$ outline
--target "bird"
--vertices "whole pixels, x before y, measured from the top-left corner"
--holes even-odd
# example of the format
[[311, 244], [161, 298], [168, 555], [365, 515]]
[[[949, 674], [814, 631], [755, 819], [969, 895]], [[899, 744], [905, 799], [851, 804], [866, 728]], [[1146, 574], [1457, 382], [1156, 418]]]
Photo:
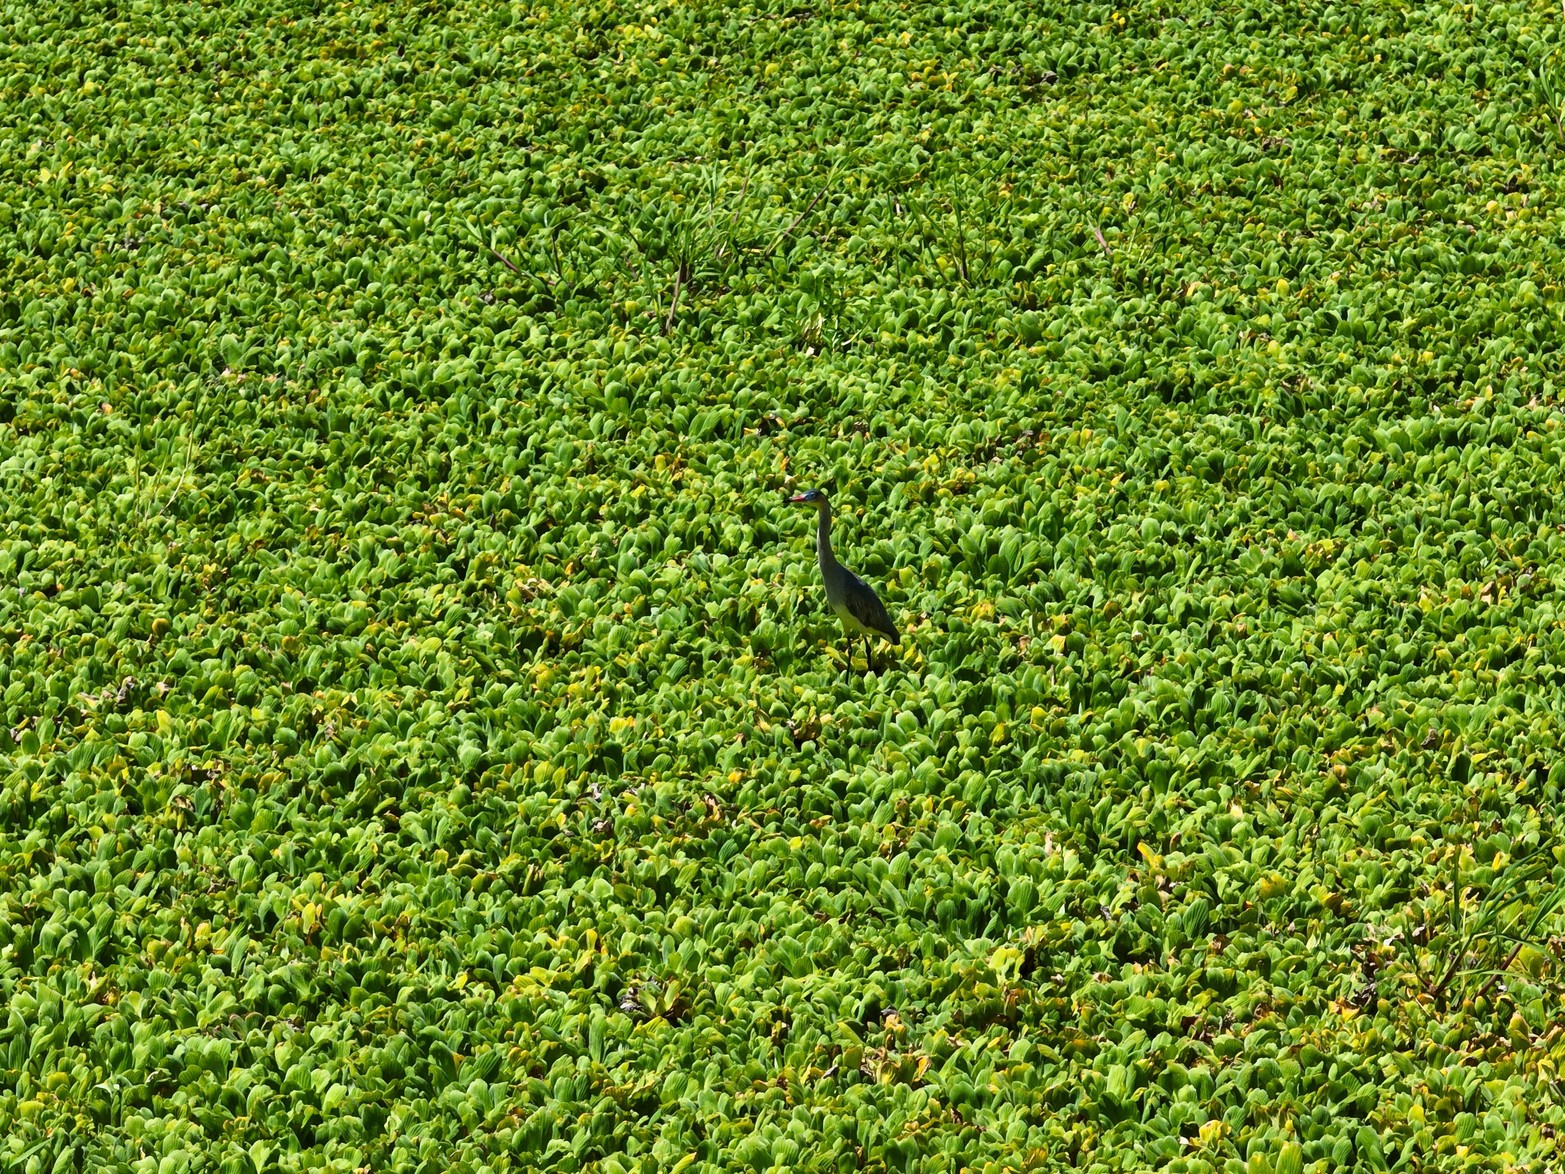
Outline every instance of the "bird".
[[830, 541], [832, 514], [830, 502], [826, 494], [817, 488], [790, 497], [790, 503], [813, 505], [817, 512], [817, 552], [828, 604], [842, 622], [850, 644], [857, 635], [864, 638], [867, 670], [871, 667], [870, 636], [879, 635], [895, 646], [900, 644], [899, 634], [887, 610], [873, 589], [836, 559]]

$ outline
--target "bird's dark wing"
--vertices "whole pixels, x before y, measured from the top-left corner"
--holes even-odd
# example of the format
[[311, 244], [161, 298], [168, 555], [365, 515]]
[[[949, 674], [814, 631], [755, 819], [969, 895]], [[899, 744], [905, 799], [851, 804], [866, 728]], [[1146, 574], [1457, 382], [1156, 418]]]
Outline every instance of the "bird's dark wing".
[[899, 635], [886, 609], [874, 591], [852, 572], [848, 572], [851, 588], [848, 593], [847, 604], [851, 613], [863, 626], [884, 635], [891, 644], [900, 644]]

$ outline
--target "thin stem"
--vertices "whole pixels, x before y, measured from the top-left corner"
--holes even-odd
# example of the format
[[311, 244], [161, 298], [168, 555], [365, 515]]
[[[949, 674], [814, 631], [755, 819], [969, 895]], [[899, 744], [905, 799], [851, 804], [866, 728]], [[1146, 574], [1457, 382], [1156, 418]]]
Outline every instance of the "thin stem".
[[965, 239], [965, 220], [963, 216], [959, 192], [953, 192], [953, 213], [956, 225], [955, 241], [959, 275], [964, 283], [970, 284], [969, 271]]
[[678, 304], [683, 284], [686, 262], [682, 259], [676, 267], [673, 292], [670, 305], [664, 325], [664, 335], [669, 334], [673, 331]]
[[731, 240], [739, 212], [746, 195], [753, 170], [753, 164], [746, 172], [740, 192], [735, 203], [728, 228], [729, 240], [720, 244], [714, 256], [714, 262], [721, 260], [722, 256]]
[[508, 258], [495, 249], [491, 243], [485, 242], [478, 230], [469, 220], [463, 223], [473, 236], [478, 245], [506, 266], [514, 273], [520, 276], [525, 276], [521, 270]]
[[170, 508], [180, 492], [184, 478], [188, 473], [193, 450], [195, 423], [195, 410], [193, 409], [187, 436], [185, 459], [171, 495], [168, 500], [155, 516], [160, 516]]
[[809, 214], [816, 204], [829, 188], [834, 178], [836, 167], [834, 165], [825, 182], [805, 208], [774, 241], [762, 257], [763, 261], [770, 258], [782, 241], [788, 237]]
[[140, 460], [141, 452], [140, 429], [138, 425], [137, 437], [133, 462], [133, 498], [136, 526], [140, 527], [145, 511], [140, 492], [141, 472], [141, 464]]
[[1476, 998], [1482, 998], [1486, 996], [1495, 984], [1511, 966], [1526, 942], [1518, 941], [1505, 959], [1498, 971], [1493, 974], [1485, 985], [1478, 993]]

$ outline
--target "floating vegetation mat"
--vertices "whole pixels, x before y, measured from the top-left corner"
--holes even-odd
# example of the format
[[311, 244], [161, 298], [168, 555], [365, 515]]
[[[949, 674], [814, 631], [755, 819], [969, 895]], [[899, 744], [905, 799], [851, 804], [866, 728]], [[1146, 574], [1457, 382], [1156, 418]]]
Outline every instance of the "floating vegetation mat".
[[[23, 1174], [248, 1172], [1107, 1171], [1231, 1174], [1552, 1169], [1561, 1121], [1565, 496], [1558, 359], [1565, 332], [1565, 18], [1558, 5], [842, 3], [5, 3], [0, 66], [0, 1166]], [[814, 485], [833, 495], [838, 553], [881, 593], [904, 637], [871, 674], [823, 604], [810, 514], [784, 499]]]

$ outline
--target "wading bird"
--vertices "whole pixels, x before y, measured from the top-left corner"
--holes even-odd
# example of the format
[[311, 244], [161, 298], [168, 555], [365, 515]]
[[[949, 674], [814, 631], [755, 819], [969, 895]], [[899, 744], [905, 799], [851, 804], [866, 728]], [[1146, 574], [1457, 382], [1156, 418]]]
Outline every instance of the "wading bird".
[[886, 609], [874, 591], [856, 575], [837, 561], [830, 543], [832, 516], [830, 502], [822, 491], [814, 489], [790, 497], [792, 503], [814, 505], [818, 515], [817, 554], [829, 606], [842, 622], [849, 640], [850, 660], [853, 637], [864, 636], [867, 671], [871, 666], [870, 635], [879, 635], [894, 645], [900, 645], [899, 635]]

